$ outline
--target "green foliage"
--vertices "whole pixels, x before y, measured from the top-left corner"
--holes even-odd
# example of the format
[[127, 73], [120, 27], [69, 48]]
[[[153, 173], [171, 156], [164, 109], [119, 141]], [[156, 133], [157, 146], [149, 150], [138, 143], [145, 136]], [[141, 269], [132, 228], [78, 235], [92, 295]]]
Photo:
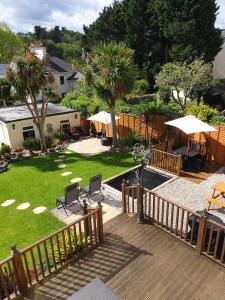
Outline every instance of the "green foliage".
[[128, 97], [137, 96], [141, 96], [146, 94], [148, 90], [149, 86], [149, 82], [148, 84], [147, 80], [143, 79], [140, 79], [135, 81], [134, 86], [131, 92]]
[[100, 41], [122, 41], [126, 42], [127, 46], [134, 49], [135, 62], [141, 70], [146, 73], [150, 82], [154, 84], [154, 78], [164, 64], [173, 61], [181, 61], [192, 60], [198, 57], [202, 57], [207, 62], [211, 62], [222, 47], [223, 41], [220, 29], [216, 28], [215, 23], [218, 10], [218, 6], [215, 0], [204, 0], [188, 1], [178, 0], [174, 1], [160, 0], [126, 0], [122, 1], [115, 1], [109, 6], [104, 8], [95, 22], [84, 28], [84, 35], [83, 39], [85, 47], [90, 49]]
[[147, 101], [141, 103], [139, 104], [133, 105], [132, 104], [130, 113], [136, 115], [149, 115], [147, 114], [156, 115], [165, 115], [178, 116], [182, 115], [182, 113], [179, 106], [176, 103], [172, 102], [168, 104], [164, 104], [161, 102], [153, 98], [152, 98]]
[[133, 131], [132, 131], [128, 133], [118, 140], [116, 145], [118, 146], [116, 147], [122, 148], [126, 147], [130, 147], [136, 144], [137, 143], [139, 143], [141, 139], [139, 134], [137, 132]]
[[0, 102], [2, 102], [4, 106], [5, 105], [8, 103], [10, 103], [14, 100], [12, 100], [11, 91], [11, 86], [8, 81], [4, 78], [0, 78]]
[[41, 148], [40, 140], [38, 139], [30, 139], [23, 142], [23, 147], [28, 150], [40, 150]]
[[217, 115], [217, 110], [212, 108], [201, 101], [199, 104], [199, 106], [197, 102], [189, 102], [185, 111], [185, 115], [193, 115], [199, 119], [203, 121], [208, 122], [215, 116]]
[[[196, 59], [190, 63], [169, 63], [164, 65], [162, 69], [156, 77], [156, 86], [164, 93], [170, 92], [170, 97], [180, 105], [182, 109], [185, 109], [187, 100], [189, 98], [195, 98], [199, 102], [202, 96], [212, 85], [214, 81], [212, 74], [212, 66], [209, 64], [205, 64], [202, 59]], [[174, 95], [174, 91], [176, 92], [176, 96]]]
[[21, 54], [24, 50], [24, 45], [23, 43], [18, 36], [11, 31], [7, 25], [3, 24], [0, 23], [0, 63], [10, 63], [14, 55]]
[[11, 149], [10, 146], [3, 143], [2, 142], [0, 150], [0, 154], [4, 156], [6, 154], [10, 154], [11, 153]]
[[[58, 243], [55, 241], [53, 245], [54, 251], [55, 259], [57, 263], [63, 260], [66, 260], [70, 258], [75, 254], [73, 253], [77, 253], [81, 251], [84, 246], [83, 245], [81, 242], [80, 236], [78, 234], [75, 236], [73, 228], [70, 228], [70, 231], [64, 234], [65, 238], [65, 240], [64, 241], [62, 235], [60, 235], [58, 239]], [[76, 247], [75, 248], [75, 243], [78, 246]], [[71, 255], [71, 250], [72, 252], [72, 256]], [[70, 239], [69, 237], [70, 235]]]
[[218, 125], [225, 126], [225, 116], [219, 115], [215, 116], [214, 115], [210, 121], [211, 125], [212, 124]]

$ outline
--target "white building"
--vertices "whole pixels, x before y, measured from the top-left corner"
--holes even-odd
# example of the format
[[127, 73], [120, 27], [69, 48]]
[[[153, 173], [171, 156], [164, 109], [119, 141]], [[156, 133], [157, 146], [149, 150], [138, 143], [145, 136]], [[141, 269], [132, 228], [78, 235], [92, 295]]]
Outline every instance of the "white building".
[[[24, 140], [35, 138], [39, 138], [39, 133], [34, 123], [31, 114], [26, 105], [16, 105], [18, 106], [4, 107], [0, 108], [0, 143], [3, 143], [9, 145], [13, 148], [17, 146], [21, 146]], [[52, 136], [55, 132], [80, 127], [80, 113], [68, 108], [63, 107], [57, 104], [49, 103], [46, 116], [45, 127], [45, 136]], [[41, 102], [39, 107], [41, 110]]]
[[[77, 82], [82, 78], [82, 74], [77, 70], [74, 69], [72, 65], [64, 60], [54, 56], [49, 56], [49, 69], [51, 72], [54, 78], [54, 83], [52, 84], [53, 90], [53, 91], [59, 98], [63, 98], [68, 92], [73, 91], [76, 87]], [[35, 46], [31, 46], [30, 49], [39, 59], [42, 59], [46, 54], [46, 48], [44, 47]], [[42, 98], [39, 95], [38, 99]]]
[[224, 38], [224, 42], [222, 50], [217, 54], [213, 63], [213, 74], [216, 78], [221, 79], [225, 79], [225, 29], [224, 31], [223, 29], [222, 34]]

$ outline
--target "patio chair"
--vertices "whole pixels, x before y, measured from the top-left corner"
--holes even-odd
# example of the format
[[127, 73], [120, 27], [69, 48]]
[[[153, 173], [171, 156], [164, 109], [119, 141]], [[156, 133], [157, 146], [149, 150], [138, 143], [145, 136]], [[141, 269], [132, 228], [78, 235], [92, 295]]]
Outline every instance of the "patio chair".
[[101, 182], [102, 180], [102, 175], [99, 174], [99, 175], [94, 176], [90, 178], [89, 182], [89, 186], [87, 187], [80, 187], [80, 193], [81, 197], [87, 197], [87, 198], [90, 204], [90, 197], [94, 195], [100, 193], [102, 197], [102, 201], [104, 201], [104, 196], [102, 192]]
[[72, 184], [66, 187], [65, 186], [64, 192], [64, 196], [58, 197], [57, 196], [56, 202], [56, 206], [59, 210], [60, 206], [64, 209], [64, 210], [67, 216], [68, 215], [65, 207], [78, 203], [82, 208], [79, 197], [80, 188], [79, 190], [79, 186], [76, 182], [75, 184]]
[[201, 172], [204, 168], [206, 163], [206, 159], [207, 155], [204, 155], [199, 154], [195, 155], [195, 156], [191, 158], [191, 168], [199, 172]]

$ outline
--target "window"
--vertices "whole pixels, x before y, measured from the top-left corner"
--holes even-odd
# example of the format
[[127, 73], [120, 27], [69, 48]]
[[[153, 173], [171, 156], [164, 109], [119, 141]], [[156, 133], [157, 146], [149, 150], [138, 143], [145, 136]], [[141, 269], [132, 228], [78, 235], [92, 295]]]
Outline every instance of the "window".
[[23, 138], [25, 142], [25, 140], [34, 139], [35, 137], [35, 132], [33, 126], [25, 126], [27, 127], [23, 127]]
[[63, 85], [64, 85], [64, 76], [60, 76], [60, 84]]

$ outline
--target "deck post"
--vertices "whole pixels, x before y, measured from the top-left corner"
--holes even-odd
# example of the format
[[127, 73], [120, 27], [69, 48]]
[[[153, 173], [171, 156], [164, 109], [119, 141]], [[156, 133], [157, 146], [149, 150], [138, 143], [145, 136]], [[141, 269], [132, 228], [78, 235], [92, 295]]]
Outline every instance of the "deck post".
[[100, 242], [103, 242], [103, 219], [102, 208], [101, 201], [98, 201], [98, 210], [97, 219], [98, 233], [98, 237]]
[[22, 259], [21, 257], [21, 253], [16, 249], [16, 245], [14, 245], [11, 247], [12, 253], [12, 260], [13, 268], [16, 280], [16, 281], [18, 285], [19, 292], [23, 295], [25, 294], [28, 288], [25, 272]]
[[[89, 220], [86, 218], [84, 221], [84, 229], [88, 237], [89, 233]], [[87, 203], [85, 199], [83, 201], [83, 216], [86, 216], [88, 214]]]
[[206, 220], [206, 216], [204, 215], [200, 218], [198, 231], [197, 244], [197, 250], [199, 254], [202, 252], [204, 244], [205, 236]]
[[123, 179], [121, 186], [122, 194], [122, 213], [126, 214], [125, 213], [127, 212], [126, 205], [126, 196], [125, 183]]

